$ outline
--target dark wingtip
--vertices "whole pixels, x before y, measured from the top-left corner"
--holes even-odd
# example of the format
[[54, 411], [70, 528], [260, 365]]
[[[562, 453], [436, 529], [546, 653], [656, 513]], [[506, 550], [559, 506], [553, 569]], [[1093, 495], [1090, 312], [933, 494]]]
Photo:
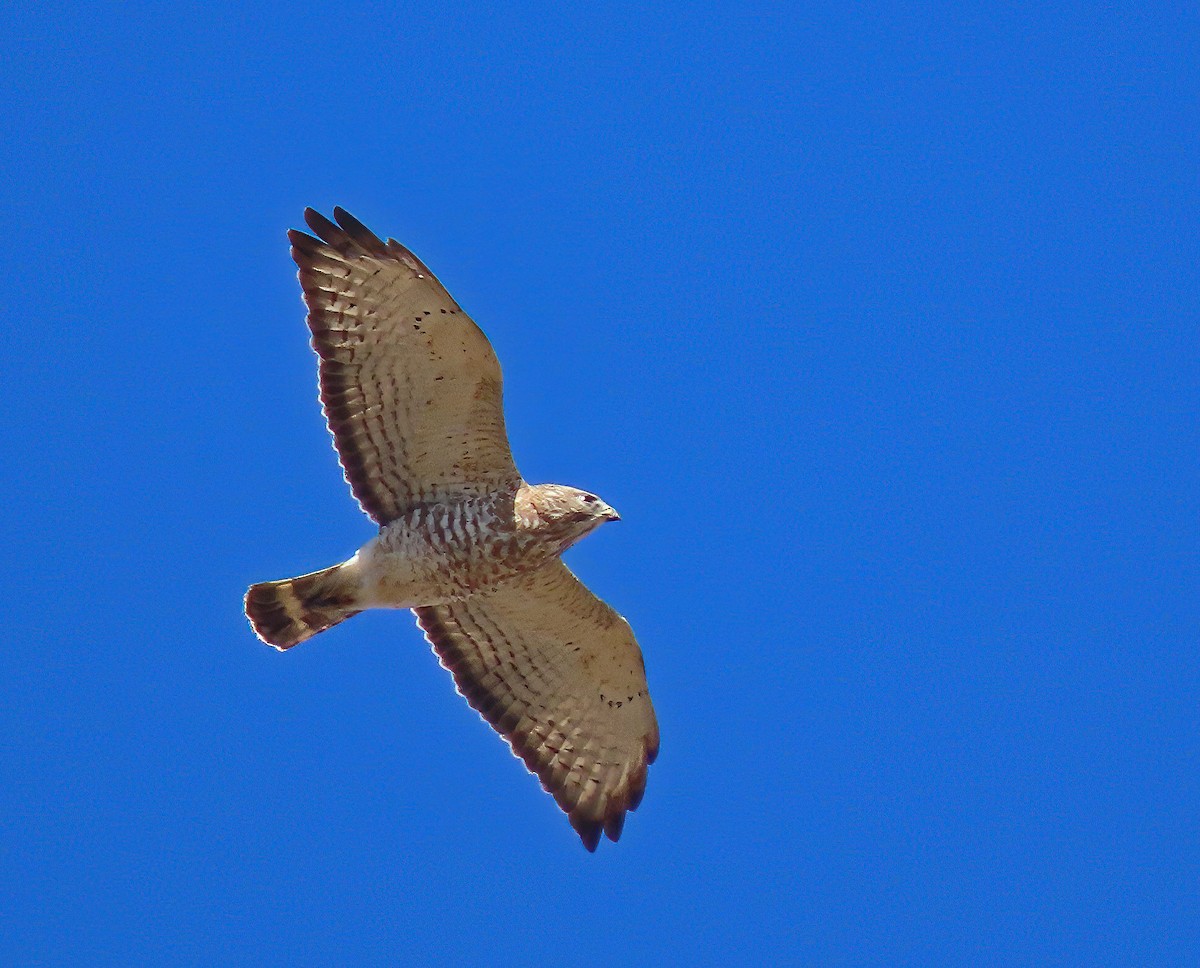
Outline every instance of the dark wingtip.
[[600, 840], [602, 828], [599, 822], [586, 820], [573, 815], [568, 819], [580, 838], [585, 848], [592, 853], [596, 851]]
[[626, 814], [623, 808], [605, 818], [603, 826], [605, 835], [613, 842], [618, 842], [624, 825]]
[[315, 242], [326, 245], [343, 255], [356, 255], [367, 254], [377, 256], [386, 256], [389, 250], [381, 240], [355, 217], [339, 206], [334, 206], [333, 213], [336, 224], [311, 207], [305, 208], [304, 213], [305, 222], [318, 238]]
[[628, 802], [628, 810], [635, 810], [639, 807], [643, 799], [645, 792], [644, 780], [642, 785], [631, 789]]
[[344, 230], [351, 234], [360, 231], [373, 236], [374, 234], [369, 231], [360, 221], [342, 207], [338, 206], [334, 206], [332, 213], [335, 220]]
[[341, 234], [339, 227], [313, 208], [307, 207], [304, 212], [304, 218], [307, 225], [320, 239], [329, 244], [333, 244]]
[[288, 230], [287, 237], [292, 247], [299, 252], [310, 254], [319, 251], [323, 245], [321, 240], [301, 231], [293, 230]]
[[342, 231], [355, 243], [365, 251], [377, 255], [386, 255], [387, 249], [383, 241], [360, 221], [340, 206], [335, 206], [333, 210], [334, 217]]

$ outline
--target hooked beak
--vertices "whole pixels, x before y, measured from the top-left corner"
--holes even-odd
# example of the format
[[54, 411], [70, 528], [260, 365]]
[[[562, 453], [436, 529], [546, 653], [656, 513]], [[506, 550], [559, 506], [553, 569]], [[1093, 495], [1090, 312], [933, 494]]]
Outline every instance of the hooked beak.
[[621, 520], [620, 516], [617, 511], [610, 506], [605, 513], [605, 519], [609, 521], [617, 521]]

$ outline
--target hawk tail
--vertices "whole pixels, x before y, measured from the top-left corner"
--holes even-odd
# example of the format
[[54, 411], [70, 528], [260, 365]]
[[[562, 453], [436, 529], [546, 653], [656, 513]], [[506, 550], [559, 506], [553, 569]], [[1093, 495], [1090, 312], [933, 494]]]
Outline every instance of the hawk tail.
[[285, 650], [357, 614], [357, 582], [351, 580], [352, 572], [343, 563], [313, 573], [290, 579], [251, 585], [245, 597], [245, 612], [255, 632], [260, 639], [279, 650]]

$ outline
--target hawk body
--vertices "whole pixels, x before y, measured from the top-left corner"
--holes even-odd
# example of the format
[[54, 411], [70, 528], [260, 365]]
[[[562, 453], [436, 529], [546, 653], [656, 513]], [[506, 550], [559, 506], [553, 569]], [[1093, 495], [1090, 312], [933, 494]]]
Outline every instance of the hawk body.
[[576, 579], [558, 557], [565, 549], [617, 514], [590, 493], [561, 485], [524, 483], [511, 456], [504, 424], [500, 367], [488, 340], [418, 258], [394, 240], [382, 241], [346, 212], [335, 208], [336, 225], [310, 209], [305, 218], [317, 237], [290, 232], [318, 362], [321, 402], [347, 481], [364, 511], [380, 525], [380, 532], [348, 561], [295, 579], [253, 585], [246, 595], [245, 610], [258, 636], [284, 650], [368, 608], [411, 608], [433, 648], [470, 704], [497, 730], [555, 798], [590, 851], [603, 832], [616, 841], [628, 810], [636, 808], [644, 791], [647, 767], [658, 751], [658, 734], [640, 650], [627, 622]]
[[421, 605], [437, 605], [465, 598], [548, 563], [573, 543], [604, 521], [616, 518], [615, 512], [597, 499], [596, 509], [576, 521], [546, 508], [552, 498], [567, 490], [556, 485], [522, 486], [513, 494], [501, 493], [458, 501], [419, 505], [384, 527], [353, 559], [358, 582], [357, 602], [367, 607], [415, 608]]

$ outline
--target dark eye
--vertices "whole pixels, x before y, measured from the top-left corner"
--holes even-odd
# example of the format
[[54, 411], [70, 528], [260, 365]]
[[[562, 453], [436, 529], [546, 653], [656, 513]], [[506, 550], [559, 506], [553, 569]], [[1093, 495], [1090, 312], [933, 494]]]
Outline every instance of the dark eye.
[[598, 499], [593, 495], [588, 494], [584, 498], [585, 503], [593, 503]]

